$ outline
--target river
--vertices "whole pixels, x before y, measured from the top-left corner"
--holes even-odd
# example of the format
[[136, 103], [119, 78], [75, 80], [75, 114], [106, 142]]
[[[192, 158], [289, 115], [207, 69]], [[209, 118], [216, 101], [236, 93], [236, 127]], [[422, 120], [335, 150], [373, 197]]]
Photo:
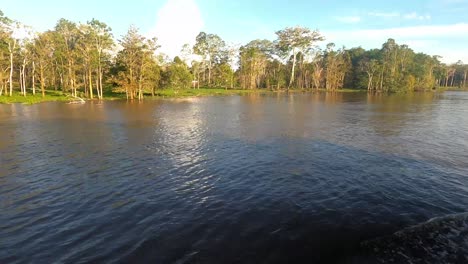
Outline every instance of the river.
[[[0, 105], [0, 263], [299, 263], [360, 263], [387, 256], [370, 257], [374, 252], [362, 250], [365, 241], [388, 236], [436, 217], [450, 217], [468, 212], [468, 92], [446, 92], [397, 95], [368, 95], [364, 93], [329, 93], [253, 94], [245, 96], [208, 97], [166, 100], [88, 102], [82, 105], [58, 103]], [[451, 255], [468, 261], [468, 229], [461, 229], [460, 249]], [[406, 257], [434, 260], [435, 256], [405, 252]]]

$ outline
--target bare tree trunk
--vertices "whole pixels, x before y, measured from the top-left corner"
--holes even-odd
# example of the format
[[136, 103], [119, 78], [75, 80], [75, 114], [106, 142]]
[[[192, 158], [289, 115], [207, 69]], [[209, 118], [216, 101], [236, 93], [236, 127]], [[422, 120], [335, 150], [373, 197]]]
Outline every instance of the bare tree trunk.
[[20, 94], [22, 95], [24, 94], [23, 85], [23, 71], [22, 66], [19, 71], [19, 78], [20, 90]]
[[138, 94], [138, 99], [141, 100], [143, 99], [142, 88], [141, 79], [138, 84], [138, 91], [139, 89]]
[[94, 96], [93, 93], [92, 76], [92, 73], [91, 68], [89, 65], [88, 74], [88, 79], [89, 89], [90, 99], [93, 99]]
[[9, 84], [9, 96], [12, 96], [13, 84], [13, 72], [14, 68], [13, 59], [14, 46], [16, 45], [13, 45], [13, 48], [11, 43], [9, 43], [8, 46], [9, 46], [10, 58], [10, 67]]
[[41, 63], [40, 68], [40, 83], [42, 95], [42, 97], [45, 97], [45, 87], [44, 70], [44, 66], [42, 64], [44, 63]]
[[466, 82], [468, 71], [468, 70], [465, 70], [464, 73], [463, 87], [466, 87]]
[[72, 95], [75, 96], [76, 96], [76, 90], [74, 88], [74, 84], [72, 70], [72, 64], [71, 60], [69, 60], [68, 65], [68, 79], [70, 87], [72, 91]]
[[99, 74], [98, 72], [95, 80], [95, 84], [97, 89], [97, 93], [98, 99], [101, 99], [101, 96], [99, 86]]
[[101, 61], [101, 51], [99, 51], [98, 62], [98, 75], [99, 83], [98, 88], [100, 95], [100, 99], [103, 99], [103, 86], [102, 81], [103, 77]]
[[372, 84], [373, 74], [369, 74], [368, 72], [369, 81], [368, 79], [368, 91], [370, 91], [372, 87]]
[[33, 60], [32, 65], [32, 85], [33, 95], [37, 94], [36, 93], [35, 86], [35, 63]]
[[23, 90], [23, 96], [26, 96], [27, 93], [26, 88], [26, 80], [25, 71], [26, 65], [26, 61], [24, 58], [22, 66], [22, 74], [21, 83]]
[[293, 50], [293, 63], [292, 67], [291, 76], [289, 84], [287, 88], [289, 90], [291, 88], [292, 84], [294, 81], [295, 73], [296, 59], [296, 55], [297, 55], [295, 50]]
[[453, 72], [451, 78], [451, 82], [450, 86], [453, 87], [454, 80], [455, 74], [455, 72]]

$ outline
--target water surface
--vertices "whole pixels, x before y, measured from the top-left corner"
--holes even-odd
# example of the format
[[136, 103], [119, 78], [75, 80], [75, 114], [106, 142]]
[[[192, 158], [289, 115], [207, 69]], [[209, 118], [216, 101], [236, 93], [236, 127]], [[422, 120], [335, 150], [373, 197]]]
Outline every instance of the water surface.
[[[72, 105], [61, 103], [46, 103], [29, 106], [16, 104], [0, 106], [0, 263], [104, 262], [109, 263], [237, 263], [350, 262], [362, 258], [361, 242], [385, 236], [430, 219], [468, 212], [468, 92], [447, 92], [442, 94], [380, 95], [354, 94], [287, 94], [214, 97], [136, 102], [109, 101]], [[467, 251], [458, 253], [461, 260], [468, 259]]]

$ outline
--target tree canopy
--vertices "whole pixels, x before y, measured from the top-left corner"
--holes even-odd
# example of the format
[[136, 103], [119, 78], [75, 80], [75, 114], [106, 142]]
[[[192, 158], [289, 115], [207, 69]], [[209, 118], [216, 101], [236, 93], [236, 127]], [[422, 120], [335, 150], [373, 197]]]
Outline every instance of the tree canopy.
[[453, 64], [443, 64], [438, 57], [414, 51], [410, 47], [390, 38], [379, 48], [367, 50], [360, 47], [348, 49], [324, 42], [325, 38], [319, 31], [299, 26], [286, 28], [276, 31], [276, 40], [253, 40], [242, 46], [227, 43], [217, 34], [200, 32], [194, 40], [194, 45], [184, 45], [180, 55], [172, 60], [158, 53], [160, 47], [156, 38], [151, 39], [142, 35], [136, 27], [130, 27], [126, 35], [118, 39], [114, 38], [111, 27], [99, 20], [93, 19], [85, 23], [78, 23], [61, 18], [52, 30], [20, 36], [30, 28], [8, 17], [0, 11], [0, 96], [11, 95], [15, 90], [25, 96], [29, 93], [35, 94], [39, 86], [43, 95], [47, 89], [60, 90], [71, 95], [102, 99], [107, 92], [125, 92], [128, 99], [143, 99], [145, 94], [155, 94], [156, 90], [169, 88], [182, 89], [205, 87], [214, 87], [252, 89], [322, 89], [333, 91], [345, 88], [367, 90], [371, 92], [395, 92], [433, 89], [437, 87], [466, 87], [468, 66], [460, 61]]

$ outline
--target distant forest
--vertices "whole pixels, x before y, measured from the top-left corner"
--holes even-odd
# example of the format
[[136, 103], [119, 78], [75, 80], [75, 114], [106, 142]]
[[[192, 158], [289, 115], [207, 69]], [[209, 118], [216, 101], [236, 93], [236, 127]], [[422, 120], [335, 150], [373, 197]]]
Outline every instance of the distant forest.
[[77, 23], [64, 19], [59, 20], [54, 29], [34, 34], [29, 27], [7, 17], [0, 10], [0, 96], [10, 96], [14, 93], [28, 94], [33, 93], [45, 94], [46, 90], [60, 90], [71, 95], [92, 98], [103, 98], [107, 92], [125, 92], [128, 99], [143, 98], [144, 94], [155, 94], [158, 89], [184, 89], [204, 87], [216, 87], [250, 89], [318, 89], [332, 91], [343, 89], [362, 89], [374, 92], [393, 92], [427, 90], [443, 87], [466, 87], [468, 65], [460, 61], [452, 65], [442, 64], [439, 57], [416, 52], [406, 45], [399, 45], [391, 38], [379, 48], [367, 50], [360, 47], [348, 49], [329, 43], [324, 50], [318, 46], [326, 40], [319, 31], [303, 27], [289, 27], [276, 32], [277, 40], [254, 40], [242, 46], [228, 45], [219, 35], [200, 32], [193, 46], [187, 44], [173, 60], [162, 54], [157, 55], [160, 47], [156, 38], [148, 39], [131, 26], [125, 36], [116, 40], [109, 25], [95, 19], [84, 23]]

